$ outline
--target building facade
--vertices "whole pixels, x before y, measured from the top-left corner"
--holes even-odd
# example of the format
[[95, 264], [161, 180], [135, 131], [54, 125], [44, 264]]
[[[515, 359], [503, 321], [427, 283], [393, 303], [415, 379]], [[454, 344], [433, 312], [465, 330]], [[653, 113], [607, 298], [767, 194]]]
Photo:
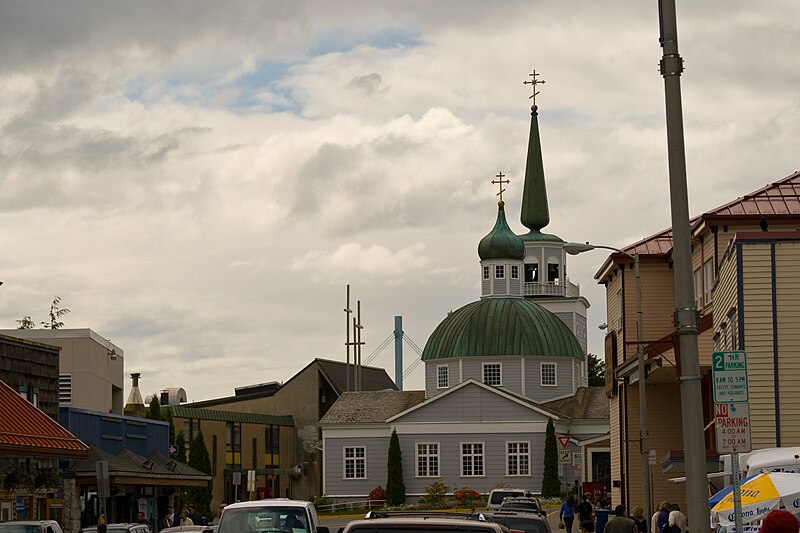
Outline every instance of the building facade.
[[[796, 232], [800, 221], [800, 172], [691, 219], [695, 303], [700, 314], [698, 342], [702, 381], [704, 426], [713, 420], [713, 389], [711, 385], [711, 356], [714, 351], [737, 349], [747, 352], [753, 448], [800, 445], [800, 426], [795, 415], [800, 386], [787, 377], [795, 370], [794, 340], [800, 303], [796, 296], [796, 272], [800, 271]], [[683, 442], [679, 382], [680, 357], [675, 350], [673, 317], [675, 303], [671, 229], [667, 229], [622, 249], [628, 254], [640, 255], [643, 314], [643, 339], [646, 361], [646, 385], [649, 443], [658, 460], [652, 471], [652, 492], [657, 502], [665, 499], [685, 505], [685, 487], [668, 479], [683, 476]], [[610, 401], [610, 443], [614, 501], [631, 507], [642, 504], [641, 461], [638, 455], [639, 417], [637, 355], [635, 283], [632, 258], [615, 252], [604, 263], [595, 278], [606, 287], [608, 328], [605, 340], [606, 391]], [[709, 472], [719, 471], [713, 425], [704, 434]]]

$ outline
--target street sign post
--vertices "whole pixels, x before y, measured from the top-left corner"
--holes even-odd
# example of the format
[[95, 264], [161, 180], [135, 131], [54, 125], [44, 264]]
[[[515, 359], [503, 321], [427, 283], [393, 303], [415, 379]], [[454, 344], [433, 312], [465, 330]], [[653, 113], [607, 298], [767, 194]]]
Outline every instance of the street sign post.
[[749, 414], [749, 403], [720, 403], [714, 405], [717, 450], [720, 454], [735, 453], [745, 453], [751, 451], [751, 436]]
[[570, 450], [563, 448], [559, 450], [559, 464], [565, 464], [567, 465], [572, 464], [572, 456]]
[[727, 352], [713, 352], [712, 357], [712, 377], [714, 388], [714, 403], [743, 403], [749, 401], [746, 355], [745, 351], [729, 351]]

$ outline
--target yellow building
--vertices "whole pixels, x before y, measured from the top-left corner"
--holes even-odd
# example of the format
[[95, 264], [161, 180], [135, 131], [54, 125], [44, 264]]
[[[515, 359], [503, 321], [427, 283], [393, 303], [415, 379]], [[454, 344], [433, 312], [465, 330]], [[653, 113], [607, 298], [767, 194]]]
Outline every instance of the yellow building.
[[[713, 424], [713, 396], [710, 363], [713, 351], [739, 349], [747, 352], [753, 448], [800, 445], [800, 381], [788, 378], [800, 369], [796, 351], [800, 343], [800, 329], [796, 328], [800, 314], [800, 171], [691, 220], [695, 302], [700, 313], [698, 343], [702, 380], [704, 425], [709, 471], [718, 471]], [[612, 253], [594, 277], [606, 287], [608, 328], [605, 340], [606, 389], [610, 402], [610, 430], [612, 497], [614, 504], [624, 503], [629, 508], [642, 503], [637, 353], [636, 288], [633, 259], [626, 254], [639, 254], [643, 312], [643, 342], [645, 346], [649, 448], [655, 450], [656, 464], [651, 467], [653, 503], [667, 499], [686, 508], [685, 486], [668, 480], [683, 475], [683, 443], [679, 378], [680, 356], [676, 354], [673, 318], [675, 303], [671, 228], [623, 248], [625, 254]]]

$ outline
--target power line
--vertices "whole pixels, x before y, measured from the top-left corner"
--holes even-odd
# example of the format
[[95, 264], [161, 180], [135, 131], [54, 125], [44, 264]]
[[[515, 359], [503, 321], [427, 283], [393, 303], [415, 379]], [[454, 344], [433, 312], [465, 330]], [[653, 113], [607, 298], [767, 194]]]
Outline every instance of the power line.
[[381, 351], [387, 347], [391, 342], [394, 336], [392, 331], [387, 338], [382, 341], [380, 345], [372, 351], [363, 364], [367, 365], [379, 355]]

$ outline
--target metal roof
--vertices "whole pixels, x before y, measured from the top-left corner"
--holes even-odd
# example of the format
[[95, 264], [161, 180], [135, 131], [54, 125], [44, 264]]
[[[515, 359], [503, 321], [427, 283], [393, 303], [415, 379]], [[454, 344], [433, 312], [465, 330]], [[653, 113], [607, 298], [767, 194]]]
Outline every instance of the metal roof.
[[182, 406], [171, 406], [172, 417], [200, 419], [205, 420], [239, 422], [267, 425], [294, 426], [294, 422], [292, 416], [288, 415], [285, 416], [238, 412], [215, 410]]
[[478, 249], [479, 256], [482, 260], [493, 259], [511, 259], [522, 260], [525, 254], [524, 243], [509, 227], [505, 216], [503, 203], [501, 201], [498, 206], [498, 212], [496, 222], [492, 230], [479, 242]]
[[25, 399], [5, 383], [0, 380], [0, 455], [33, 456], [49, 456], [82, 458], [88, 456], [91, 448]]
[[452, 313], [440, 323], [428, 339], [422, 355], [422, 361], [467, 356], [553, 356], [584, 357], [583, 352], [575, 336], [562, 320], [542, 306], [523, 298], [486, 298], [466, 305]]

